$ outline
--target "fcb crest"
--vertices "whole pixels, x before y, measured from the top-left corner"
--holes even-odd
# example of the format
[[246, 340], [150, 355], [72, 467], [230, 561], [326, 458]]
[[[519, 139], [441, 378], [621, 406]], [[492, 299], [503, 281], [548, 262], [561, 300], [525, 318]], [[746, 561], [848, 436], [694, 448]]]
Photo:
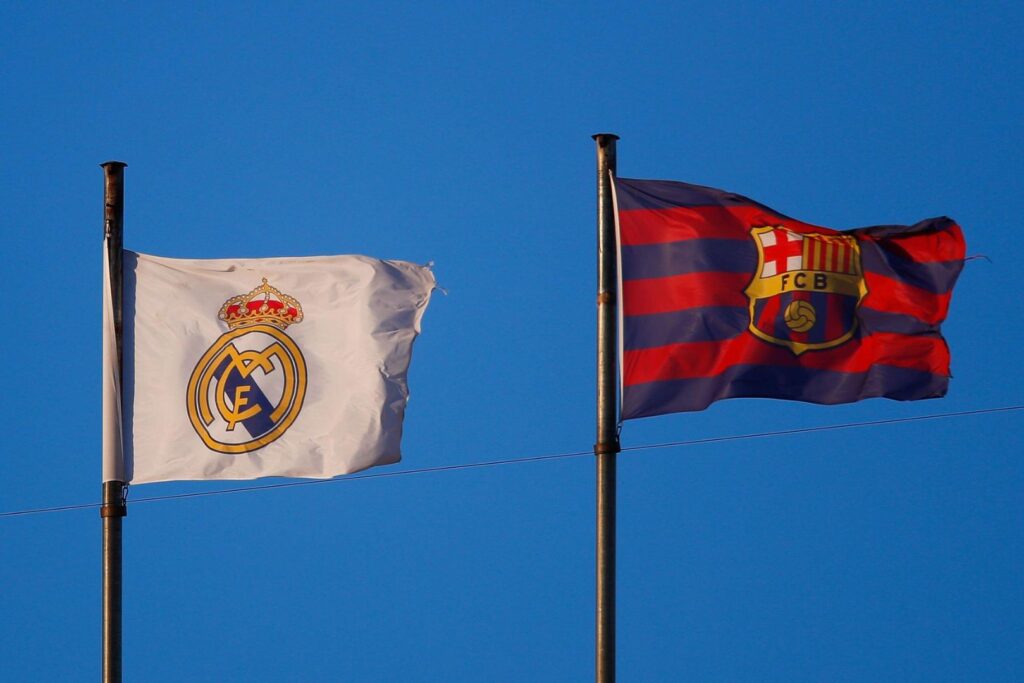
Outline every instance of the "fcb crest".
[[200, 358], [190, 378], [187, 391], [187, 411], [196, 432], [209, 449], [226, 454], [238, 454], [258, 450], [282, 436], [295, 420], [301, 409], [306, 389], [306, 365], [300, 349], [284, 331], [289, 325], [301, 322], [303, 315], [300, 302], [272, 287], [264, 277], [261, 284], [247, 294], [233, 297], [223, 304], [218, 316], [229, 327]]
[[800, 233], [778, 226], [753, 227], [750, 234], [757, 247], [758, 263], [754, 277], [745, 291], [749, 299], [749, 331], [765, 341], [787, 347], [796, 355], [812, 350], [828, 349], [840, 345], [853, 337], [857, 324], [856, 312], [867, 291], [862, 273], [860, 248], [855, 238], [849, 235]]

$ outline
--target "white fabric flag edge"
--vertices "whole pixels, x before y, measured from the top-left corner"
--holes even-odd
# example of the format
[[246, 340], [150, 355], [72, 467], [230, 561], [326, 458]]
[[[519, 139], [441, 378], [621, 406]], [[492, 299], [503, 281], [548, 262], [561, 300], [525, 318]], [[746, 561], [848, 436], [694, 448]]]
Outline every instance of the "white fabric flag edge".
[[125, 481], [125, 472], [123, 452], [122, 411], [121, 402], [120, 379], [117, 364], [117, 342], [113, 308], [112, 285], [110, 277], [108, 241], [105, 237], [103, 244], [103, 264], [102, 371], [102, 481]]

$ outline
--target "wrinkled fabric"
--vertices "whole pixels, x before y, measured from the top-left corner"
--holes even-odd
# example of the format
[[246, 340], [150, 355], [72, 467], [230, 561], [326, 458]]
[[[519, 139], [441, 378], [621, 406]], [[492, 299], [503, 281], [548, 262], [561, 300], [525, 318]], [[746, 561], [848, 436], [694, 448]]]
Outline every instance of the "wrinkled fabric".
[[[436, 282], [428, 267], [361, 256], [202, 260], [171, 259], [124, 252], [124, 388], [123, 411], [124, 475], [130, 483], [207, 479], [250, 479], [269, 476], [327, 478], [399, 461], [403, 416], [409, 393], [406, 379], [413, 343]], [[268, 285], [298, 302], [302, 318], [280, 331], [272, 324], [230, 326], [221, 317], [229, 300], [259, 288], [265, 278]], [[104, 457], [104, 481], [119, 477], [113, 437]], [[211, 358], [229, 345], [233, 346], [218, 368]], [[262, 300], [272, 295], [257, 294], [251, 303], [256, 317]], [[295, 399], [301, 373], [305, 378], [298, 409]], [[263, 442], [245, 444], [273, 426]], [[245, 357], [232, 371], [231, 360], [237, 352]], [[227, 447], [246, 448], [243, 452], [218, 452]], [[117, 387], [107, 380], [109, 395]], [[206, 405], [208, 422], [198, 405]]]

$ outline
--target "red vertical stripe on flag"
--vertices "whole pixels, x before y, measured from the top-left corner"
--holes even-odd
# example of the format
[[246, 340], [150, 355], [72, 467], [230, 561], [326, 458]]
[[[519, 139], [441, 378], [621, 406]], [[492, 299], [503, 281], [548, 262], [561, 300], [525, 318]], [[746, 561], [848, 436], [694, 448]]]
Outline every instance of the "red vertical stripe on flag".
[[830, 340], [837, 339], [842, 336], [844, 332], [843, 315], [844, 302], [841, 296], [830, 294], [825, 294], [826, 303], [825, 320], [825, 339]]

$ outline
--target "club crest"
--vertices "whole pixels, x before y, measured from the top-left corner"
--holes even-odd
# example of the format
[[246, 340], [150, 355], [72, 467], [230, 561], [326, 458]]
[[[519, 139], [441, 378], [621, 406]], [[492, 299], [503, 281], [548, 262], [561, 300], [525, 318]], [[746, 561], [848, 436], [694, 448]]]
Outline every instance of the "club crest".
[[196, 432], [209, 449], [226, 454], [239, 454], [258, 450], [282, 436], [293, 423], [301, 410], [306, 388], [306, 365], [300, 349], [284, 331], [288, 326], [302, 321], [303, 313], [298, 301], [274, 288], [263, 277], [262, 284], [246, 294], [233, 297], [224, 303], [217, 317], [229, 327], [200, 358], [190, 378], [187, 391], [187, 407], [190, 420]]
[[850, 340], [856, 332], [857, 320], [856, 311], [867, 292], [862, 272], [860, 248], [855, 238], [847, 235], [798, 233], [780, 226], [753, 227], [750, 234], [757, 247], [758, 263], [753, 279], [745, 290], [749, 300], [749, 330], [760, 339], [789, 348], [796, 356], [808, 351], [832, 348]]

